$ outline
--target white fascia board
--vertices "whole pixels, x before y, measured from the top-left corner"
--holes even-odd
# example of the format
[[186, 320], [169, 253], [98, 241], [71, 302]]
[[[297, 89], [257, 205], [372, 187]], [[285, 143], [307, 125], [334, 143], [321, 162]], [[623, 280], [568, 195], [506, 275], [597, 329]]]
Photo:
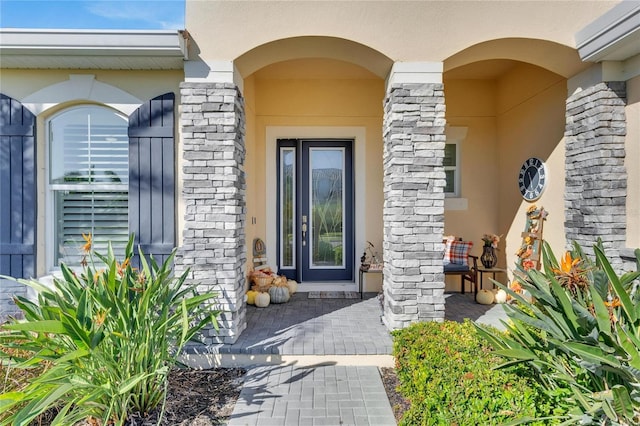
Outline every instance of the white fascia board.
[[0, 29], [0, 55], [45, 55], [102, 56], [135, 56], [178, 57], [187, 58], [187, 44], [185, 39], [188, 35], [187, 31], [169, 30], [65, 30], [41, 29]]
[[577, 33], [575, 37], [578, 51], [582, 60], [594, 62], [606, 60], [623, 61], [640, 53], [640, 2], [636, 0], [624, 0]]

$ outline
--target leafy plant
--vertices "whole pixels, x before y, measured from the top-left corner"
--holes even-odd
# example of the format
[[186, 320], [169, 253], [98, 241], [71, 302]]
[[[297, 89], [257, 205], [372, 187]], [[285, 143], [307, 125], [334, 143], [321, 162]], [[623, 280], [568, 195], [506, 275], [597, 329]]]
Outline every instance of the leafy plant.
[[[640, 271], [626, 273], [620, 276], [615, 273], [600, 242], [594, 248], [595, 260], [589, 259], [578, 244], [558, 262], [548, 244], [543, 245], [544, 271], [521, 269], [518, 274], [520, 287], [531, 300], [501, 285], [518, 303], [506, 306], [509, 319], [507, 336], [481, 325], [476, 325], [482, 335], [490, 341], [497, 353], [506, 359], [505, 368], [516, 365], [525, 366], [550, 397], [562, 395], [565, 402], [564, 411], [558, 418], [569, 424], [638, 424], [640, 420], [640, 296], [635, 282], [640, 276]], [[636, 250], [636, 256], [640, 266], [640, 250]]]
[[[133, 254], [133, 235], [127, 245], [122, 263], [117, 262], [110, 244], [107, 255], [93, 254], [79, 275], [65, 265], [61, 266], [62, 279], [55, 278], [53, 288], [49, 288], [36, 281], [19, 280], [38, 291], [38, 304], [18, 296], [15, 301], [24, 314], [24, 321], [14, 320], [3, 327], [0, 336], [0, 355], [18, 362], [17, 368], [27, 369], [44, 362], [50, 366], [25, 388], [0, 395], [0, 412], [11, 412], [0, 424], [25, 425], [47, 409], [54, 407], [59, 411], [52, 425], [68, 425], [89, 417], [101, 418], [105, 424], [123, 425], [130, 413], [146, 413], [163, 403], [166, 396], [167, 375], [187, 342], [196, 338], [200, 330], [210, 324], [217, 328], [218, 311], [211, 308], [218, 296], [214, 293], [198, 294], [195, 287], [186, 284], [187, 271], [179, 277], [174, 277], [170, 266], [176, 250], [160, 266], [152, 259], [148, 261], [139, 249], [141, 270], [133, 269], [130, 264]], [[9, 354], [24, 350], [30, 355], [18, 358]], [[88, 253], [91, 248], [90, 236], [84, 248]]]
[[[9, 362], [5, 359], [0, 364], [0, 394], [18, 391], [24, 389], [30, 381], [42, 374], [49, 365], [43, 363], [28, 369], [22, 368], [15, 368], [15, 362]], [[14, 350], [4, 347], [2, 349], [9, 355], [15, 358], [21, 358], [30, 355], [30, 352]], [[7, 413], [0, 412], [0, 421], [8, 417]], [[34, 421], [39, 421], [39, 418]]]
[[539, 393], [536, 383], [511, 372], [492, 370], [501, 361], [478, 334], [469, 320], [464, 323], [446, 321], [442, 323], [432, 322], [418, 323], [404, 329], [393, 332], [397, 374], [401, 384], [399, 390], [412, 404], [401, 420], [400, 425], [475, 425], [498, 424], [523, 417], [536, 415], [545, 416], [551, 409], [543, 394]]

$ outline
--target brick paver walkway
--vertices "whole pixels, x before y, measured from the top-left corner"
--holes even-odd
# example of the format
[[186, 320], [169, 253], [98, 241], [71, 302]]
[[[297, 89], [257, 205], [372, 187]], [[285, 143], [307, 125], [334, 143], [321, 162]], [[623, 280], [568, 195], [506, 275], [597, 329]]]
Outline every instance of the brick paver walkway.
[[[250, 367], [228, 426], [249, 426], [322, 425], [340, 426], [373, 425], [391, 426], [396, 424], [382, 381], [379, 370], [372, 355], [392, 355], [392, 340], [381, 320], [382, 311], [378, 297], [373, 294], [366, 295], [365, 299], [308, 299], [307, 293], [297, 293], [289, 303], [261, 308], [247, 307], [247, 327], [235, 344], [215, 348], [219, 353], [246, 356], [262, 354], [297, 355], [301, 356], [314, 355], [327, 360], [314, 365], [302, 366], [295, 362], [284, 365], [262, 365]], [[473, 294], [465, 294], [446, 294], [446, 320], [461, 321], [465, 318], [500, 327], [500, 319], [506, 318], [502, 305], [480, 305], [475, 302]], [[357, 355], [358, 365], [339, 365], [334, 360], [342, 355]]]
[[251, 368], [248, 372], [246, 380], [228, 426], [250, 425], [255, 426], [277, 426], [288, 425], [299, 426], [329, 425], [333, 426], [346, 425], [373, 425], [390, 426], [396, 424], [377, 366], [338, 366], [327, 363], [308, 367], [284, 366], [263, 366]]
[[379, 300], [374, 293], [366, 294], [364, 299], [308, 299], [308, 293], [296, 293], [288, 303], [271, 305], [266, 308], [247, 307], [247, 326], [234, 345], [225, 345], [219, 348], [219, 353], [244, 354], [318, 355], [390, 355], [392, 350], [392, 340], [381, 319], [382, 309]]

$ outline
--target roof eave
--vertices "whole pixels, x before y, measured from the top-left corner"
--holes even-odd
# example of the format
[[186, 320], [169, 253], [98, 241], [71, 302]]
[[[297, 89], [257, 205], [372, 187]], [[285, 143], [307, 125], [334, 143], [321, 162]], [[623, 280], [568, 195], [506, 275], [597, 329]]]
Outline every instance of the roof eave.
[[173, 59], [175, 64], [188, 59], [188, 32], [178, 30], [60, 30], [38, 29], [0, 29], [0, 53], [4, 67], [9, 66], [14, 58], [17, 64], [18, 59], [28, 57], [35, 59], [43, 68], [47, 68], [48, 61], [60, 68], [60, 58], [80, 58], [135, 57], [139, 59], [149, 58], [149, 66], [140, 66], [145, 69], [153, 68], [157, 60]]
[[640, 2], [629, 0], [624, 0], [584, 28], [576, 34], [576, 45], [580, 56], [583, 61], [597, 62], [604, 61], [623, 61], [640, 54]]

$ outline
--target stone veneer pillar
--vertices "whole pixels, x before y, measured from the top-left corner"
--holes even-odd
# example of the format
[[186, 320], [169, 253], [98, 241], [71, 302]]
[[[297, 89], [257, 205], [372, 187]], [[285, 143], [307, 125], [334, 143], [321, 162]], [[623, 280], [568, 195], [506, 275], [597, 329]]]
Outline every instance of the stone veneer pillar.
[[614, 267], [620, 268], [622, 262], [619, 257], [619, 252], [626, 244], [626, 208], [627, 176], [625, 166], [625, 146], [626, 124], [625, 114], [626, 96], [626, 86], [624, 82], [603, 82], [575, 93], [566, 100], [566, 128], [565, 132], [566, 152], [565, 228], [568, 242], [576, 241], [589, 253], [593, 253], [592, 246], [601, 238]]
[[391, 83], [388, 88], [384, 103], [383, 156], [384, 178], [383, 238], [384, 258], [384, 313], [383, 320], [389, 329], [403, 328], [413, 322], [429, 320], [443, 321], [445, 311], [443, 262], [444, 202], [445, 175], [443, 165], [445, 141], [445, 108], [443, 87], [442, 83]]
[[185, 210], [183, 240], [176, 262], [176, 269], [179, 273], [190, 267], [190, 279], [199, 285], [202, 291], [220, 291], [221, 308], [224, 312], [220, 318], [220, 331], [207, 330], [204, 344], [234, 343], [246, 326], [246, 307], [244, 299], [246, 248], [245, 243], [245, 174], [244, 170], [245, 150], [244, 130], [245, 126], [244, 101], [239, 89], [232, 83], [186, 82], [181, 84], [181, 116], [183, 151], [182, 195]]

